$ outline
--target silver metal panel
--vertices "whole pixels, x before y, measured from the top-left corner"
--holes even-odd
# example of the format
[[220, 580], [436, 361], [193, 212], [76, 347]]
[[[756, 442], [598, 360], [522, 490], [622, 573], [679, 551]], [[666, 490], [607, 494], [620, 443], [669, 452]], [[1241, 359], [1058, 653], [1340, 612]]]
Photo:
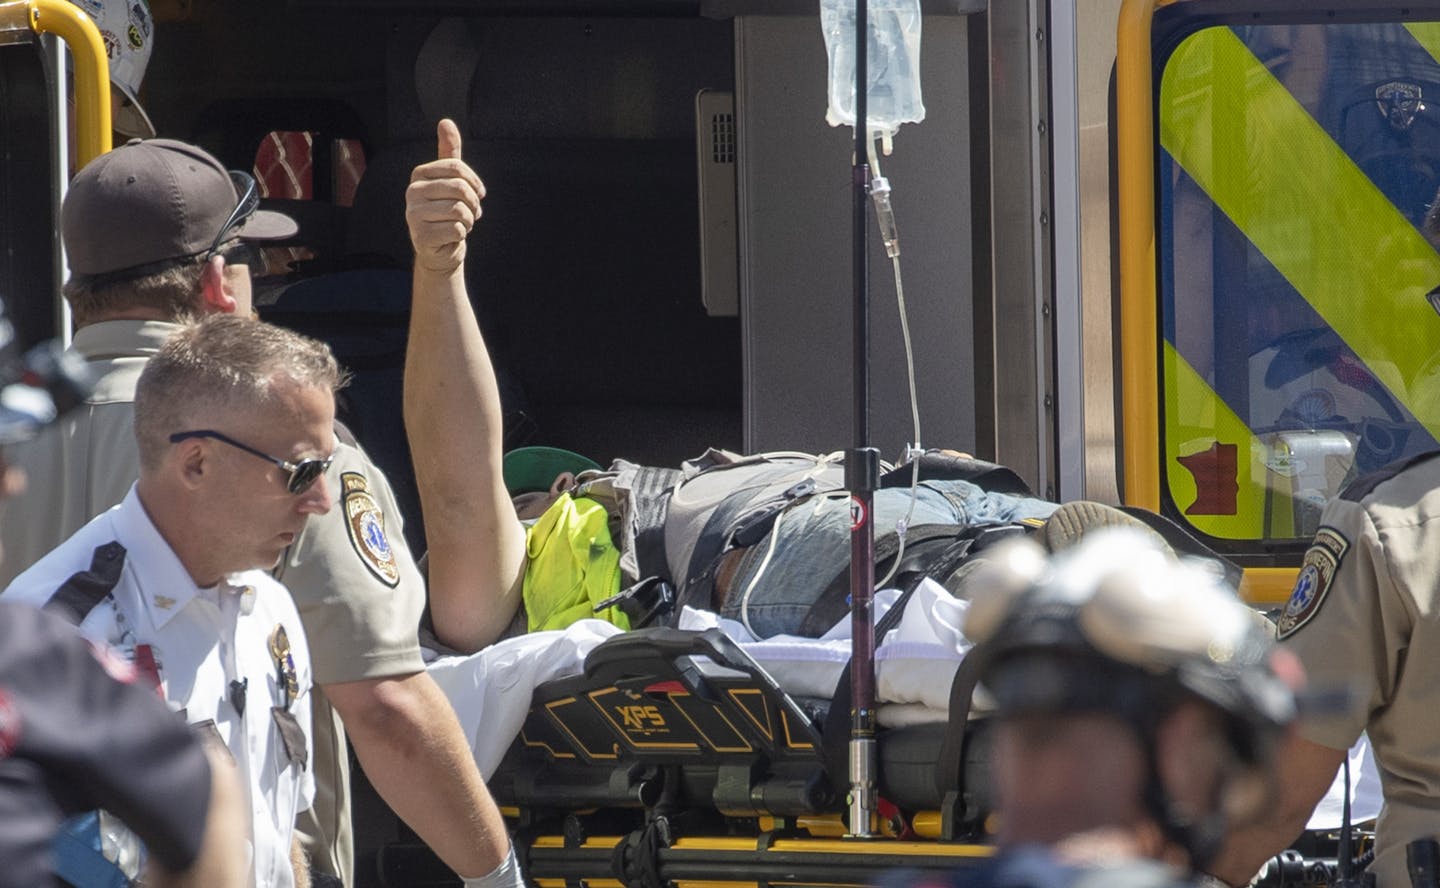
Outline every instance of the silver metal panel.
[[1043, 30], [1036, 23], [1033, 2], [993, 3], [989, 18], [992, 198], [991, 231], [995, 362], [993, 402], [996, 436], [994, 450], [997, 460], [1015, 469], [1041, 494], [1055, 496], [1050, 447], [1049, 393], [1048, 236], [1048, 140], [1040, 131], [1045, 90], [1036, 42]]
[[1077, 34], [1077, 0], [1050, 0], [1048, 33], [1050, 85], [1050, 130], [1053, 208], [1051, 234], [1053, 248], [1055, 375], [1054, 381], [1056, 494], [1061, 501], [1086, 497], [1085, 379], [1083, 329], [1081, 305], [1081, 260], [1080, 165]]
[[[46, 35], [43, 40], [46, 54], [53, 73], [55, 87], [50, 96], [52, 127], [57, 157], [71, 157], [70, 128], [62, 123], [70, 112], [69, 101], [70, 86], [67, 81], [71, 70], [67, 61], [68, 49], [64, 42], [53, 35]], [[73, 325], [69, 303], [59, 295], [69, 276], [68, 262], [61, 237], [56, 237], [54, 263], [57, 270], [56, 291], [54, 295], [56, 334], [61, 343], [68, 348], [73, 336]], [[53, 173], [52, 189], [55, 196], [53, 218], [59, 220], [61, 207], [68, 189], [69, 173], [62, 165], [56, 164]]]
[[[853, 446], [851, 363], [851, 129], [825, 125], [826, 56], [817, 18], [769, 16], [736, 18], [736, 105], [739, 135], [740, 271], [746, 448], [827, 451]], [[900, 237], [902, 271], [916, 353], [923, 445], [973, 449], [975, 425], [971, 346], [969, 172], [966, 18], [925, 17], [922, 48], [922, 85], [928, 117], [921, 125], [905, 125], [895, 137], [893, 157], [881, 158], [882, 171], [891, 182]], [[912, 436], [907, 389], [891, 265], [871, 227], [872, 443], [890, 460]]]
[[1079, 183], [1081, 230], [1081, 320], [1083, 340], [1085, 498], [1106, 502], [1119, 502], [1116, 438], [1115, 359], [1112, 311], [1115, 280], [1112, 267], [1110, 135], [1109, 85], [1116, 55], [1116, 25], [1122, 0], [1085, 0], [1079, 5], [1085, 14], [1077, 16], [1077, 113], [1079, 148]]
[[696, 95], [697, 161], [701, 274], [701, 299], [710, 316], [737, 316], [738, 310], [736, 195], [736, 145], [734, 97], [732, 92], [703, 89]]

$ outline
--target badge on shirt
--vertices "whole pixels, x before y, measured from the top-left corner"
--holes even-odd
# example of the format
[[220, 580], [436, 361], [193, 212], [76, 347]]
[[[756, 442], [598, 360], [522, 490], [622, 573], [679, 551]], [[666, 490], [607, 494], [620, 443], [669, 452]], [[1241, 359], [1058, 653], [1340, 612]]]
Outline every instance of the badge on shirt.
[[1318, 611], [1330, 587], [1343, 555], [1349, 547], [1349, 541], [1334, 528], [1321, 527], [1305, 556], [1294, 589], [1277, 623], [1277, 637], [1283, 639], [1297, 631]]
[[269, 638], [268, 647], [276, 669], [277, 689], [282, 696], [284, 709], [288, 710], [298, 695], [298, 677], [286, 630], [283, 624], [277, 624]]
[[349, 536], [353, 546], [368, 568], [386, 585], [393, 587], [399, 583], [399, 568], [385, 532], [384, 517], [379, 505], [370, 491], [368, 480], [360, 473], [346, 472], [341, 475], [344, 511]]

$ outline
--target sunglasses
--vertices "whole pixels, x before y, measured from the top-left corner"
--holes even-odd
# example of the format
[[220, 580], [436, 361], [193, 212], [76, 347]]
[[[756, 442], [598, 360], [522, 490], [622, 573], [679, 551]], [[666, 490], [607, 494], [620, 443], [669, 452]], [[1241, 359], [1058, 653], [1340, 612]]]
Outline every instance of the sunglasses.
[[333, 460], [333, 455], [324, 459], [308, 458], [293, 462], [275, 457], [240, 442], [222, 433], [212, 430], [195, 430], [170, 434], [169, 441], [173, 444], [189, 439], [206, 438], [215, 439], [269, 462], [289, 473], [285, 488], [292, 494], [302, 494], [312, 486], [329, 468]]
[[254, 214], [259, 207], [260, 197], [257, 181], [249, 174], [241, 171], [231, 170], [228, 173], [239, 199], [233, 211], [222, 226], [210, 248], [205, 254], [207, 259], [218, 253], [221, 245], [230, 237], [232, 233]]

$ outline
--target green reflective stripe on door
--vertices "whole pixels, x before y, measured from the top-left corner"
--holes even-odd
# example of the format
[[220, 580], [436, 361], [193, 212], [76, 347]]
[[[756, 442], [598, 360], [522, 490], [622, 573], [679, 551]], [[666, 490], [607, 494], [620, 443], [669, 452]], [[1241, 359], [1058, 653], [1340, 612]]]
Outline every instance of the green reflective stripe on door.
[[[1424, 296], [1440, 282], [1440, 256], [1229, 29], [1215, 26], [1190, 35], [1169, 59], [1162, 80], [1159, 112], [1161, 144], [1287, 280], [1433, 434], [1440, 435], [1440, 377], [1433, 365], [1440, 346], [1440, 320]], [[1427, 37], [1440, 32], [1425, 25]]]

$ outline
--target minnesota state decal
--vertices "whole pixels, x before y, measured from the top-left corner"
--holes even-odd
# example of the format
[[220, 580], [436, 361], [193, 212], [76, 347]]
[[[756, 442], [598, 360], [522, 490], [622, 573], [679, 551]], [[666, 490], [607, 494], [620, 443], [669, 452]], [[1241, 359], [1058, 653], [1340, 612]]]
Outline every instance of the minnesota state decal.
[[393, 551], [385, 534], [384, 517], [379, 505], [371, 493], [367, 479], [359, 473], [347, 472], [341, 474], [343, 505], [350, 541], [365, 564], [381, 581], [392, 587], [399, 583], [399, 571]]
[[1346, 538], [1333, 528], [1321, 526], [1305, 556], [1291, 596], [1277, 622], [1277, 636], [1282, 639], [1296, 632], [1318, 611], [1333, 580], [1341, 560], [1350, 544]]

